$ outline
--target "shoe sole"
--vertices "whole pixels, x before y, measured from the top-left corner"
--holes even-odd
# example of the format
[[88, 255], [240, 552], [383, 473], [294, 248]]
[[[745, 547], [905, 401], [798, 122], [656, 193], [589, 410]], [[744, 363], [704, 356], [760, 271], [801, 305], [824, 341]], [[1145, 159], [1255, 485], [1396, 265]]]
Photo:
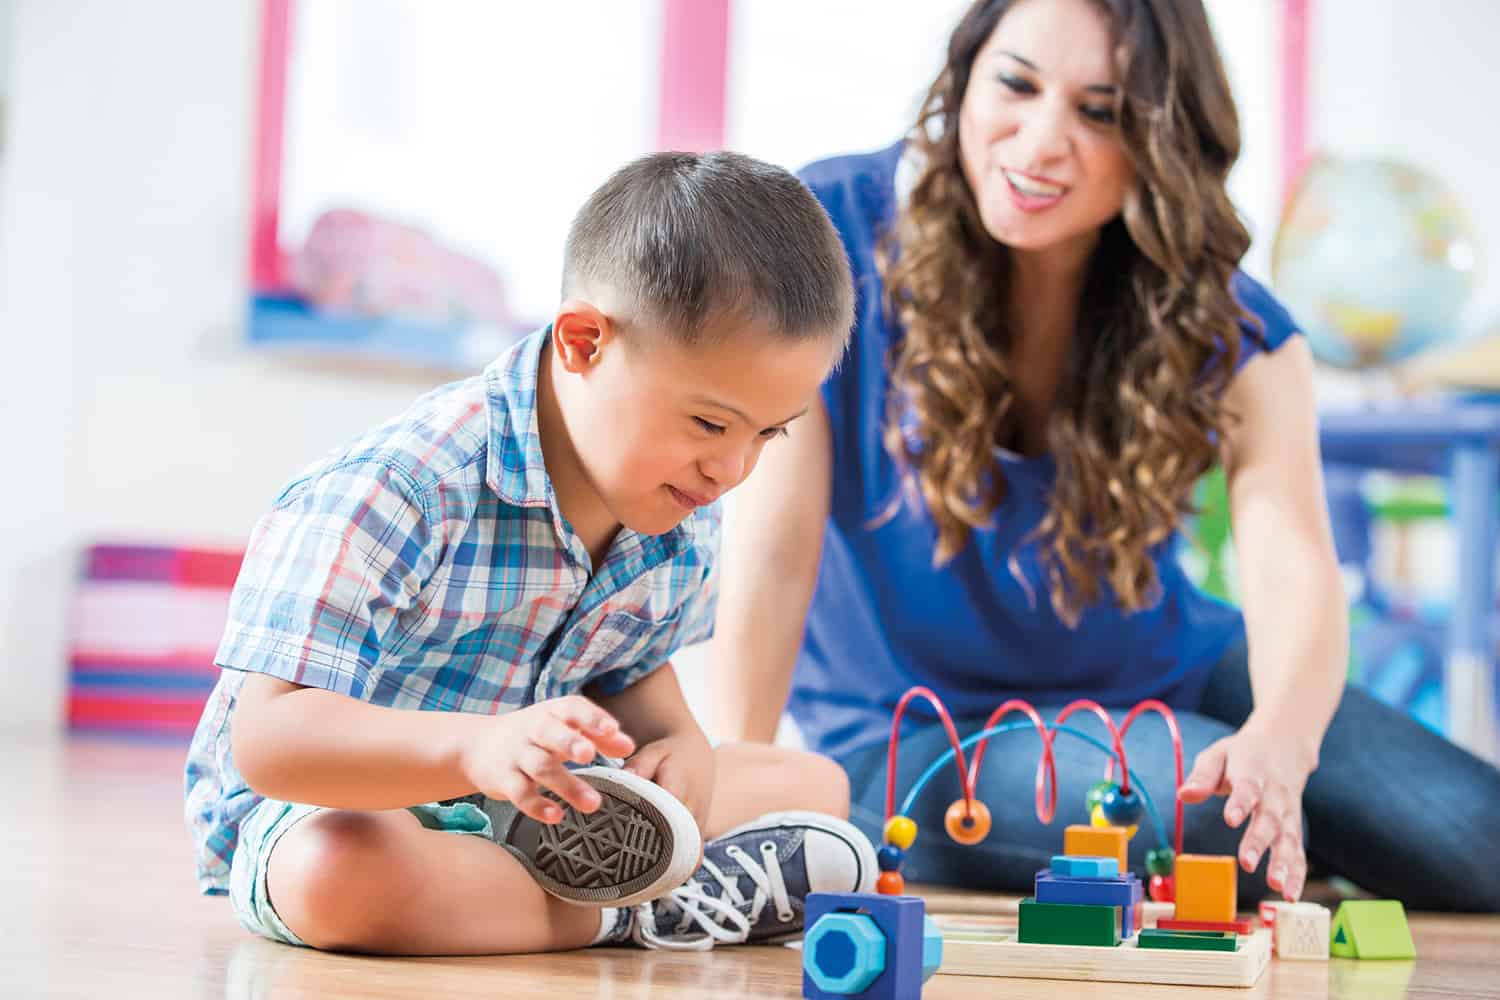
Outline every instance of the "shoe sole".
[[592, 767], [573, 770], [572, 774], [594, 787], [601, 797], [601, 807], [586, 815], [544, 791], [562, 807], [564, 817], [556, 824], [542, 824], [515, 810], [508, 802], [485, 801], [485, 809], [492, 819], [495, 841], [519, 860], [546, 892], [571, 902], [624, 907], [657, 898], [686, 882], [697, 866], [702, 850], [701, 834], [690, 812], [680, 801], [651, 781], [613, 768]]

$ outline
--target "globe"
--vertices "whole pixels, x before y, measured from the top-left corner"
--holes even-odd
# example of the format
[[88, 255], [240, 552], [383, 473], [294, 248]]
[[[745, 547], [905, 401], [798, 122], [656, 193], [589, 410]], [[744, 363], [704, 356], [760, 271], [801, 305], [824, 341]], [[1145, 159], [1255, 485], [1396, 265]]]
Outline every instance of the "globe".
[[1458, 319], [1475, 281], [1477, 252], [1469, 220], [1450, 191], [1440, 180], [1410, 166], [1388, 160], [1323, 158], [1313, 161], [1297, 183], [1277, 231], [1272, 252], [1272, 274], [1276, 292], [1304, 329], [1316, 358], [1344, 368], [1365, 368], [1392, 363], [1459, 335]]

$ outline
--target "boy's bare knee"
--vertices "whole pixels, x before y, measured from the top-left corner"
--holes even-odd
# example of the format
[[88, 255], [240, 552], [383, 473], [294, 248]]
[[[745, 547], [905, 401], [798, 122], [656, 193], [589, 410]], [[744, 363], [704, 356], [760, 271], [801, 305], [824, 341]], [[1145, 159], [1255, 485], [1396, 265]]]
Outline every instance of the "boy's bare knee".
[[815, 810], [847, 820], [850, 811], [851, 795], [849, 779], [843, 767], [829, 758], [813, 754], [805, 754], [806, 759], [798, 762], [800, 771], [806, 776], [810, 789], [819, 797], [819, 804], [814, 806]]
[[381, 950], [392, 913], [405, 893], [397, 843], [404, 830], [398, 825], [409, 819], [409, 814], [333, 810], [314, 814], [299, 822], [277, 842], [268, 864], [267, 889], [273, 906], [281, 920], [308, 945], [325, 950], [365, 951]]
[[796, 808], [819, 812], [847, 820], [850, 808], [850, 787], [847, 775], [841, 765], [829, 758], [813, 752], [784, 748], [775, 748], [774, 752], [779, 755], [778, 767], [785, 777], [785, 787], [794, 790], [800, 801], [796, 803]]

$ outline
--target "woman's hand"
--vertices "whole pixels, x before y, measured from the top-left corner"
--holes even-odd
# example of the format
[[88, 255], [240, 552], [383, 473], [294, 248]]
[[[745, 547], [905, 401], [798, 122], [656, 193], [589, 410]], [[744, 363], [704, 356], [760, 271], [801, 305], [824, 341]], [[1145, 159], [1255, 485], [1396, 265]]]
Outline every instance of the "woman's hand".
[[1229, 826], [1236, 829], [1249, 818], [1249, 825], [1241, 843], [1238, 858], [1245, 871], [1254, 872], [1268, 849], [1271, 853], [1267, 877], [1268, 885], [1290, 901], [1297, 901], [1305, 885], [1307, 868], [1303, 838], [1302, 795], [1308, 779], [1317, 765], [1316, 752], [1306, 752], [1305, 741], [1252, 716], [1239, 731], [1212, 744], [1199, 754], [1178, 795], [1184, 803], [1198, 803], [1216, 795], [1228, 795], [1223, 817]]

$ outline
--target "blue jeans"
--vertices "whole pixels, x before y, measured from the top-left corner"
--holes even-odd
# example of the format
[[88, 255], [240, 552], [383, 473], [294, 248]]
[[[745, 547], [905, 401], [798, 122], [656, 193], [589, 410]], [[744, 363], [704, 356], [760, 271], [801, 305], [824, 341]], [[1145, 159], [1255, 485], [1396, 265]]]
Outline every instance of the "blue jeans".
[[[1413, 909], [1500, 912], [1500, 772], [1394, 709], [1353, 687], [1347, 689], [1322, 744], [1319, 769], [1311, 776], [1303, 798], [1309, 861], [1314, 873], [1342, 875], [1379, 897], [1400, 899]], [[921, 793], [910, 814], [921, 830], [903, 868], [908, 880], [1006, 892], [1029, 891], [1035, 872], [1061, 851], [1063, 826], [1088, 822], [1084, 801], [1087, 787], [1102, 778], [1106, 754], [1085, 742], [1060, 734], [1056, 740], [1058, 813], [1049, 827], [1036, 820], [1034, 787], [1040, 744], [1032, 731], [996, 735], [986, 753], [976, 796], [992, 811], [991, 835], [974, 847], [959, 846], [944, 833], [943, 812], [961, 794], [955, 767], [948, 763]], [[1177, 712], [1187, 771], [1199, 751], [1243, 725], [1252, 707], [1246, 649], [1240, 643], [1214, 667], [1197, 713]], [[1175, 774], [1170, 740], [1161, 719], [1151, 712], [1133, 724], [1125, 746], [1129, 765], [1155, 800], [1170, 844]], [[851, 777], [853, 822], [879, 843], [883, 821], [887, 750], [883, 745], [853, 754], [842, 762]], [[897, 811], [916, 777], [949, 747], [943, 728], [915, 704], [903, 724], [896, 799]], [[1222, 820], [1223, 798], [1184, 809], [1184, 851], [1235, 856], [1244, 828], [1232, 830]], [[1254, 875], [1240, 871], [1239, 896], [1242, 907], [1251, 906], [1269, 892], [1265, 882], [1266, 859]], [[1144, 854], [1159, 842], [1145, 818], [1129, 849], [1132, 868], [1144, 872]], [[1103, 725], [1089, 713], [1077, 713], [1066, 724], [1107, 742]], [[980, 730], [984, 718], [955, 719], [961, 739]], [[1061, 706], [1037, 707], [1049, 723]]]

